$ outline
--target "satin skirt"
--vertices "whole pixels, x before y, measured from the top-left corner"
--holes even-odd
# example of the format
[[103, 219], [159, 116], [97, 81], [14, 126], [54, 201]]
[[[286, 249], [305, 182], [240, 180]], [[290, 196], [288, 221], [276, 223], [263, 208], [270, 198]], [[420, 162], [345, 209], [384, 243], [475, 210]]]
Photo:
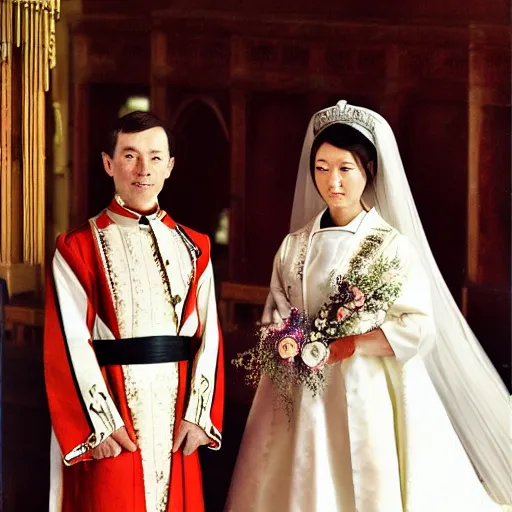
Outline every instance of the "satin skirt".
[[291, 417], [276, 402], [271, 381], [266, 376], [261, 380], [248, 419], [224, 512], [502, 512], [502, 508], [488, 496], [458, 438], [421, 360], [415, 357], [402, 367], [394, 358], [375, 358], [357, 355], [328, 369], [328, 385], [321, 395], [313, 396], [308, 390], [296, 389]]

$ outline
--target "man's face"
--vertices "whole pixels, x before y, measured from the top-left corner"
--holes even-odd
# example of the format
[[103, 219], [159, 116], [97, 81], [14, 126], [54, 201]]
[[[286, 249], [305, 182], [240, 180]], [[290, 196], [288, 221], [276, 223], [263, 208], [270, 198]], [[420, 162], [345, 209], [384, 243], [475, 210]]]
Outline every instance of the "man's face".
[[112, 158], [107, 153], [101, 153], [105, 170], [109, 176], [113, 177], [116, 191], [124, 202], [127, 207], [141, 213], [150, 213], [156, 208], [158, 195], [162, 189], [165, 181], [170, 176], [174, 163], [174, 158], [170, 158], [167, 136], [163, 128], [156, 127], [137, 133], [119, 133], [116, 146]]

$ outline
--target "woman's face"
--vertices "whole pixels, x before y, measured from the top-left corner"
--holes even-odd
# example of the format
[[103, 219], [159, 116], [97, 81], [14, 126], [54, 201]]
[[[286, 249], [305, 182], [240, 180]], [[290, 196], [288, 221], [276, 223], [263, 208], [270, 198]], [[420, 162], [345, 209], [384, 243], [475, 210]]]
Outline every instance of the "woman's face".
[[331, 212], [342, 209], [348, 212], [352, 210], [356, 211], [361, 209], [360, 201], [367, 182], [366, 174], [358, 157], [349, 151], [338, 148], [328, 143], [323, 143], [317, 151], [315, 159], [315, 171], [314, 176], [317, 188]]

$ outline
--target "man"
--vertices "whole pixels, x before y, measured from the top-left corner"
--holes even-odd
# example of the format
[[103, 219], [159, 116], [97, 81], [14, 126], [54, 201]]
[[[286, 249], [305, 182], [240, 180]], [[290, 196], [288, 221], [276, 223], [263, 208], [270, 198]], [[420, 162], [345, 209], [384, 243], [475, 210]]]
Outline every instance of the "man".
[[172, 142], [161, 122], [150, 113], [134, 112], [121, 118], [113, 132], [109, 151], [102, 154], [105, 171], [113, 178], [116, 194], [109, 207], [80, 228], [58, 238], [47, 292], [44, 357], [46, 386], [53, 429], [50, 510], [69, 512], [199, 512], [204, 510], [197, 447], [204, 444], [214, 449], [220, 448], [223, 401], [223, 366], [221, 337], [218, 325], [208, 237], [176, 224], [158, 205], [157, 197], [174, 166]]

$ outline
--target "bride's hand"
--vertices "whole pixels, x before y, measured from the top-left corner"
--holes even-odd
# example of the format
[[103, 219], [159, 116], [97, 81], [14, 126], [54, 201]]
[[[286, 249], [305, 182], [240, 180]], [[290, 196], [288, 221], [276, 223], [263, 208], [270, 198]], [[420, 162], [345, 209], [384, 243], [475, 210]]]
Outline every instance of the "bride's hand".
[[395, 356], [394, 352], [383, 331], [380, 328], [364, 334], [354, 336], [355, 347], [358, 354], [371, 357], [378, 357]]
[[350, 357], [355, 353], [365, 356], [372, 357], [380, 357], [393, 356], [394, 353], [384, 333], [381, 329], [377, 329], [364, 334], [349, 336], [340, 338], [331, 344], [328, 364], [334, 364]]

